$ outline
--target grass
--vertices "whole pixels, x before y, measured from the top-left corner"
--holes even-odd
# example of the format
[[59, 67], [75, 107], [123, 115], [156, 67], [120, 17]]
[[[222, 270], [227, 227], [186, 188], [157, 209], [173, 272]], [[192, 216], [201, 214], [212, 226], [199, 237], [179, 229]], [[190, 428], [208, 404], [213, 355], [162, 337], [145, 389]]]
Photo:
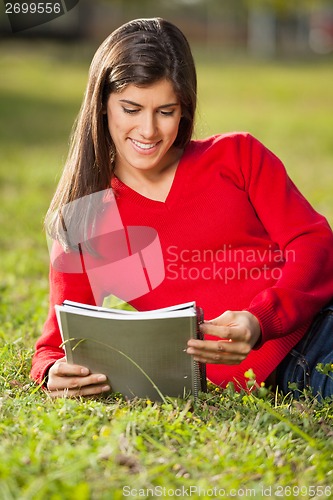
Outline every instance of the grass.
[[[47, 311], [47, 279], [48, 257], [42, 226], [42, 221], [66, 155], [68, 136], [84, 90], [88, 60], [72, 57], [67, 47], [10, 45], [2, 42], [0, 65], [0, 127], [1, 149], [0, 176], [1, 222], [0, 315], [0, 455], [0, 499], [108, 499], [190, 495], [194, 498], [212, 498], [222, 496], [270, 498], [329, 498], [333, 495], [332, 423], [333, 413], [330, 401], [319, 404], [308, 395], [300, 402], [259, 389], [255, 394], [237, 393], [232, 387], [222, 392], [213, 387], [195, 403], [191, 400], [154, 404], [146, 400], [127, 402], [118, 395], [98, 399], [52, 400], [29, 380], [30, 362], [34, 344], [40, 333]], [[283, 159], [292, 177], [316, 208], [333, 221], [333, 204], [331, 198], [332, 174], [331, 162], [333, 150], [331, 111], [333, 66], [326, 61], [308, 63], [236, 61], [199, 61], [199, 117], [196, 136], [236, 129], [250, 130]]]

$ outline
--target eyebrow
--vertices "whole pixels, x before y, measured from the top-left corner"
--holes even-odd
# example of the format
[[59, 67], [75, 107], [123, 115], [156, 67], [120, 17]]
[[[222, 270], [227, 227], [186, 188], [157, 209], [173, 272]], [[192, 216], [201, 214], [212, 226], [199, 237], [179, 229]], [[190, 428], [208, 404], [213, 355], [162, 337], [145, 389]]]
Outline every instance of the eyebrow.
[[[139, 104], [129, 100], [124, 99], [120, 99], [119, 102], [120, 102], [132, 105], [138, 107], [143, 108], [143, 106]], [[180, 104], [177, 102], [173, 103], [168, 103], [160, 106], [159, 105], [157, 109], [173, 107], [177, 106]]]

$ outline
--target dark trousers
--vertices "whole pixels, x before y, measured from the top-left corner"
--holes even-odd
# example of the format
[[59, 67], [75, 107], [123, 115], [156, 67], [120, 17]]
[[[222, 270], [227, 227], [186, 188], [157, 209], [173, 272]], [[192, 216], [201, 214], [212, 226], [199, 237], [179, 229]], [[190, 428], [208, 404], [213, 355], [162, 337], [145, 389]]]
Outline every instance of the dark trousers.
[[[313, 395], [320, 399], [331, 396], [333, 398], [333, 302], [330, 302], [316, 317], [312, 325], [306, 334], [301, 340], [290, 352], [277, 368], [276, 373], [276, 384], [282, 392], [286, 394], [292, 392], [295, 398], [299, 397], [301, 392], [305, 389], [311, 389]], [[332, 371], [326, 375], [318, 372], [316, 368], [318, 363], [327, 364], [332, 365]], [[289, 383], [294, 385], [289, 389]]]

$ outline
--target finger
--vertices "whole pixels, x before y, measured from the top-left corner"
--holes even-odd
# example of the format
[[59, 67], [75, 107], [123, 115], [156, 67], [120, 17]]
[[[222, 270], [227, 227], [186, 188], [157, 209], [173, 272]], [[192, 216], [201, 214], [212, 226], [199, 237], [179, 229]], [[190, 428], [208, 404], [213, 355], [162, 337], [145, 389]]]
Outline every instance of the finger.
[[249, 344], [241, 342], [230, 342], [222, 340], [218, 341], [191, 341], [188, 342], [187, 353], [193, 355], [195, 360], [207, 363], [219, 363], [234, 364], [239, 363], [246, 358], [251, 349]]
[[59, 377], [55, 376], [49, 377], [47, 388], [52, 391], [55, 390], [72, 389], [76, 389], [83, 388], [87, 386], [103, 384], [107, 381], [107, 377], [103, 374], [92, 374], [85, 377]]
[[60, 390], [53, 390], [48, 392], [51, 398], [66, 397], [81, 397], [100, 395], [98, 394], [106, 393], [111, 391], [111, 387], [108, 385], [104, 385], [101, 384], [97, 385], [89, 386], [77, 389], [67, 389], [67, 388]]
[[240, 364], [246, 357], [247, 356], [239, 355], [229, 355], [225, 354], [221, 355], [214, 355], [211, 354], [207, 355], [197, 355], [192, 357], [196, 361], [207, 364], [214, 364], [235, 365]]
[[238, 364], [246, 358], [247, 354], [240, 352], [231, 352], [233, 353], [225, 352], [220, 352], [216, 350], [214, 352], [210, 351], [205, 352], [201, 351], [197, 351], [192, 354], [194, 360], [204, 363], [213, 364], [225, 364], [229, 365]]
[[223, 350], [222, 346], [225, 344], [231, 344], [231, 340], [221, 340], [217, 341], [213, 340], [205, 340], [189, 339], [187, 343], [188, 347], [200, 350], [201, 351], [210, 351], [214, 352], [217, 350]]
[[192, 355], [194, 360], [204, 363], [213, 364], [226, 364], [230, 365], [234, 364], [238, 364], [246, 358], [246, 354], [239, 352], [226, 352], [220, 351], [216, 349], [213, 351], [203, 351], [198, 349], [188, 348], [187, 353]]
[[218, 337], [224, 339], [236, 341], [243, 341], [245, 336], [245, 329], [240, 325], [226, 326], [222, 325], [218, 325], [209, 322], [201, 324], [200, 327], [201, 332], [205, 335], [210, 335]]
[[219, 354], [219, 355], [223, 354], [232, 355], [230, 354], [243, 355], [248, 355], [251, 349], [250, 344], [243, 342], [234, 342], [221, 340], [219, 341], [195, 341], [196, 343], [189, 341], [187, 350], [188, 354], [197, 355], [205, 355], [209, 356]]
[[216, 350], [225, 354], [235, 354], [245, 356], [247, 356], [251, 350], [251, 349], [250, 345], [246, 342], [241, 342], [225, 341], [221, 340], [216, 342]]
[[80, 376], [84, 377], [89, 375], [90, 371], [88, 368], [80, 365], [72, 364], [67, 363], [65, 359], [57, 361], [50, 369], [49, 373], [56, 376], [60, 377], [71, 376]]

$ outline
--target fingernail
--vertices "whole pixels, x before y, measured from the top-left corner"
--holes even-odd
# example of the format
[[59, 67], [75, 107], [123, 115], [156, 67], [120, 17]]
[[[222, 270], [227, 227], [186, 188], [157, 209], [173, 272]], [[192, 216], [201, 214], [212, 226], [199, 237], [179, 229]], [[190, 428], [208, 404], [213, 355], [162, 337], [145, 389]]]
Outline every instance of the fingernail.
[[107, 377], [104, 375], [99, 375], [97, 380], [99, 381], [97, 382], [101, 382], [106, 381]]
[[110, 386], [108, 385], [102, 387], [102, 392], [106, 392], [110, 391]]
[[90, 371], [89, 373], [89, 369], [84, 367], [84, 368], [81, 369], [81, 374], [84, 375], [89, 375]]

